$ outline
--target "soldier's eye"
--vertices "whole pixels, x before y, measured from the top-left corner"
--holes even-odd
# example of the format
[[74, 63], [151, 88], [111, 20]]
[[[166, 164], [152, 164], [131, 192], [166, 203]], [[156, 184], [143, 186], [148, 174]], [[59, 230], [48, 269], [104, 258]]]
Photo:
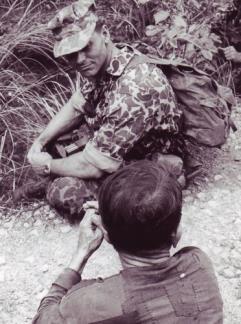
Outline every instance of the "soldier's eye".
[[90, 41], [82, 50], [84, 52], [86, 52], [90, 50], [91, 49], [91, 45], [92, 45]]
[[70, 62], [75, 62], [76, 61], [78, 56], [78, 52], [73, 52], [75, 53], [72, 53], [65, 55], [65, 59], [69, 61]]

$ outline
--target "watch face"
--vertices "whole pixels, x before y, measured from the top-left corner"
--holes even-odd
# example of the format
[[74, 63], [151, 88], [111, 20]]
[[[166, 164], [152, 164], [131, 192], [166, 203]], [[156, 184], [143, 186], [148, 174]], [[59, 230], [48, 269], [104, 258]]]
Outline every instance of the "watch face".
[[49, 164], [46, 164], [44, 167], [44, 173], [46, 174], [50, 174], [50, 168]]

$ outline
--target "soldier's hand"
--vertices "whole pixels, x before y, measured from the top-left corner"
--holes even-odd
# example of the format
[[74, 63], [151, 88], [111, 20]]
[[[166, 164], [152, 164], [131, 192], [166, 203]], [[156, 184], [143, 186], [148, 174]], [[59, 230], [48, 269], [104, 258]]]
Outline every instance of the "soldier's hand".
[[98, 201], [90, 200], [92, 201], [86, 201], [83, 205], [84, 210], [87, 211], [87, 210], [92, 208], [93, 209], [98, 213], [99, 205], [98, 206]]
[[39, 153], [33, 153], [31, 156], [31, 162], [30, 162], [33, 168], [36, 173], [42, 175], [46, 175], [46, 168], [52, 159], [52, 156], [46, 152], [41, 152]]
[[240, 53], [232, 46], [230, 46], [225, 48], [224, 47], [223, 51], [226, 59], [237, 63], [241, 62], [241, 53]]
[[35, 141], [32, 145], [27, 155], [27, 158], [30, 164], [32, 164], [34, 156], [37, 154], [41, 153], [43, 149], [43, 145], [38, 141]]
[[82, 250], [86, 251], [87, 255], [90, 256], [100, 245], [103, 239], [103, 233], [101, 219], [100, 215], [97, 212], [94, 208], [88, 208], [83, 219], [80, 224], [79, 229], [79, 234], [78, 245], [77, 250]]
[[80, 224], [79, 231], [79, 235], [77, 248], [73, 255], [69, 265], [69, 268], [81, 273], [87, 261], [94, 251], [100, 246], [103, 239], [104, 235], [100, 218], [100, 215], [97, 214], [96, 210], [92, 208], [88, 208], [84, 217]]

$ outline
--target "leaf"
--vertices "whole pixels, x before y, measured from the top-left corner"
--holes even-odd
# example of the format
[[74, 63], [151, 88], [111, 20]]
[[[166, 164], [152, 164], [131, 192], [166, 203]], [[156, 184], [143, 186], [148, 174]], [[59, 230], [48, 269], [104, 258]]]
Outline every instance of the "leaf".
[[195, 7], [199, 9], [201, 6], [200, 2], [199, 4], [198, 1], [194, 0], [190, 0]]
[[151, 1], [149, 0], [138, 0], [136, 1], [140, 4], [145, 4]]
[[187, 28], [187, 24], [183, 17], [181, 16], [175, 16], [173, 21], [174, 25], [180, 29]]
[[197, 26], [196, 24], [193, 24], [189, 26], [189, 33], [192, 33], [196, 30]]
[[155, 24], [159, 24], [161, 22], [165, 21], [170, 15], [171, 14], [167, 11], [161, 10], [157, 12], [154, 15]]
[[178, 47], [177, 40], [178, 39], [169, 39], [169, 43], [173, 48], [177, 48]]
[[170, 30], [169, 30], [167, 34], [169, 38], [175, 38], [173, 37], [177, 36], [178, 32], [178, 29], [174, 27]]
[[211, 53], [210, 51], [203, 49], [201, 49], [201, 53], [206, 59], [211, 61], [213, 57], [212, 51]]
[[157, 34], [161, 31], [160, 27], [153, 25], [148, 25], [146, 28], [145, 32], [146, 36], [151, 36], [149, 37], [154, 36]]

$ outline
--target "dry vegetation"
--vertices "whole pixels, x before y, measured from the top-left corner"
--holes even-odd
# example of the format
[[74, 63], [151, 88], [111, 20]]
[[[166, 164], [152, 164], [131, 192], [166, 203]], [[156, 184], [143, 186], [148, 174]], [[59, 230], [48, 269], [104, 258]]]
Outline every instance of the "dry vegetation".
[[[57, 9], [72, 1], [56, 0], [2, 0], [0, 6], [0, 152], [0, 206], [11, 202], [11, 190], [33, 175], [26, 161], [26, 152], [32, 140], [56, 111], [62, 106], [75, 86], [73, 73], [69, 71], [64, 61], [55, 61], [52, 56], [52, 38], [45, 24]], [[233, 86], [233, 81], [230, 63], [225, 61], [218, 49], [227, 44], [226, 33], [217, 35], [212, 32], [211, 27], [213, 22], [217, 20], [216, 29], [221, 20], [217, 13], [232, 1], [186, 0], [124, 0], [120, 1], [110, 0], [96, 0], [100, 14], [110, 29], [114, 39], [118, 41], [127, 41], [143, 51], [157, 54], [162, 57], [185, 59], [189, 63], [202, 68], [210, 73], [221, 83]]]

